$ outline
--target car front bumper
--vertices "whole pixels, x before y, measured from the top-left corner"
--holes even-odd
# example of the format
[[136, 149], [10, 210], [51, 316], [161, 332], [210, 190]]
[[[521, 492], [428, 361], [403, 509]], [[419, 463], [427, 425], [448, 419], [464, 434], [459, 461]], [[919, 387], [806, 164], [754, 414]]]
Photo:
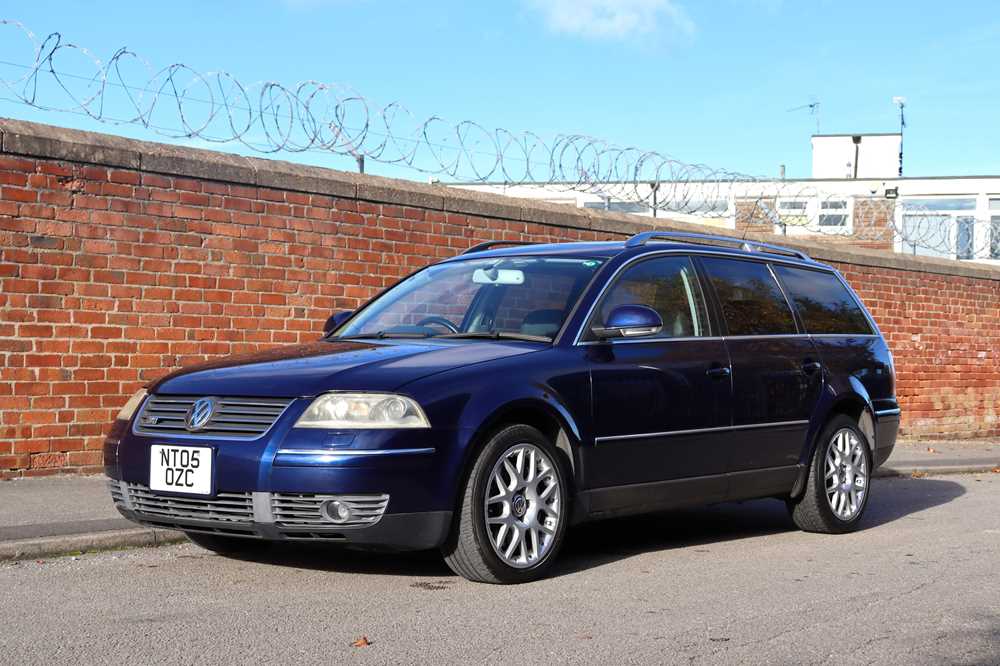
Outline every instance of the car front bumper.
[[[220, 493], [212, 497], [171, 496], [154, 493], [144, 485], [111, 479], [108, 485], [116, 508], [127, 519], [146, 526], [226, 536], [277, 541], [340, 543], [354, 546], [400, 550], [418, 550], [438, 547], [445, 541], [451, 524], [452, 511], [425, 511], [409, 513], [384, 513], [390, 498], [386, 495], [330, 495], [259, 492]], [[335, 524], [324, 515], [323, 504], [334, 500], [346, 503], [353, 508], [354, 520], [344, 524]]]

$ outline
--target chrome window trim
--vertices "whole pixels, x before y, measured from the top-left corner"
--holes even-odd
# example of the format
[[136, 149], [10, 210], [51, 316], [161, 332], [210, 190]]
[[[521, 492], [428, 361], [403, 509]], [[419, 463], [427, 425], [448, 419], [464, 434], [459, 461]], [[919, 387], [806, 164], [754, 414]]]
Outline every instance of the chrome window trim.
[[[785, 259], [778, 257], [750, 257], [723, 251], [716, 251], [708, 249], [675, 248], [641, 253], [628, 259], [612, 273], [601, 288], [588, 310], [582, 324], [574, 337], [573, 346], [580, 346], [587, 343], [581, 340], [593, 315], [594, 311], [606, 292], [621, 272], [635, 262], [652, 257], [681, 254], [689, 257], [705, 255], [723, 257], [747, 261], [755, 261], [766, 264], [776, 263], [801, 268], [806, 268], [836, 274], [843, 282], [843, 277], [833, 268], [813, 261], [807, 262], [791, 258]], [[703, 340], [718, 336], [706, 336], [693, 339]], [[862, 304], [862, 309], [868, 317], [867, 310]], [[704, 285], [701, 284], [699, 275], [699, 283], [704, 293]], [[858, 300], [852, 289], [851, 294]]]
[[659, 338], [649, 337], [641, 337], [629, 339], [622, 338], [603, 340], [586, 341], [580, 342], [578, 346], [589, 346], [607, 344], [617, 345], [624, 344], [637, 344], [641, 343], [650, 344], [681, 342], [704, 341], [718, 341], [726, 339], [722, 336], [684, 336], [680, 337]]
[[436, 448], [427, 448], [387, 449], [279, 449], [275, 455], [329, 456], [336, 457], [367, 456], [417, 455], [435, 454]]
[[723, 336], [727, 340], [741, 340], [772, 339], [803, 338], [809, 338], [810, 336], [804, 333], [788, 334], [771, 334], [749, 335]]
[[[756, 340], [821, 337], [819, 336], [811, 336], [805, 333], [789, 334], [746, 335], [736, 336], [689, 336], [669, 338], [659, 338], [645, 337], [630, 339], [616, 339], [579, 342], [579, 346], [586, 346], [608, 344], [616, 345], [623, 344], [685, 342], [699, 341]], [[878, 337], [874, 335], [865, 336], [849, 334], [829, 334], [825, 337]]]
[[823, 334], [810, 334], [811, 337], [816, 338], [878, 338], [878, 334], [871, 333], [863, 334], [859, 333], [855, 334], [849, 333], [825, 333]]
[[795, 420], [788, 421], [726, 426], [658, 432], [596, 437], [595, 444], [603, 442], [658, 437], [705, 433], [738, 430], [801, 425], [808, 424], [810, 420]]

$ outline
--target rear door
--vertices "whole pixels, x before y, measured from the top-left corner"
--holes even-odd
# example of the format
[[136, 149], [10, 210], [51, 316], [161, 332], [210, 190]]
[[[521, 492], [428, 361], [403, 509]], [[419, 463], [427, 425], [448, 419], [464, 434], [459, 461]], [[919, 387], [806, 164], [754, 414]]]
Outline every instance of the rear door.
[[[772, 474], [757, 478], [775, 483], [781, 490], [787, 478], [793, 479], [806, 439], [810, 419], [818, 403], [823, 380], [822, 366], [809, 336], [800, 332], [791, 308], [768, 263], [756, 260], [702, 256], [700, 260], [717, 303], [725, 331], [725, 342], [732, 365], [733, 401], [733, 429], [729, 438], [731, 472], [771, 470]], [[734, 492], [740, 494], [737, 482], [733, 479]]]
[[[724, 342], [711, 328], [706, 299], [690, 257], [681, 255], [661, 255], [638, 260], [623, 270], [598, 303], [585, 330], [604, 323], [612, 308], [632, 303], [649, 306], [659, 313], [665, 326], [659, 334], [642, 338], [599, 341], [585, 334], [582, 344], [591, 369], [595, 442], [585, 453], [585, 471], [588, 488], [635, 484], [724, 474], [727, 460], [720, 441], [730, 423], [731, 413], [728, 361]], [[721, 475], [715, 487], [715, 499], [725, 492]]]

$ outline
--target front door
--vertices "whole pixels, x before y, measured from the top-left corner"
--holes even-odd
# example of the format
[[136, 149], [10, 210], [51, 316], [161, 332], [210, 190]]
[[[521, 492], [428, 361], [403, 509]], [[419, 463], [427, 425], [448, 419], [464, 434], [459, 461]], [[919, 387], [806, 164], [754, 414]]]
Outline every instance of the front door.
[[[603, 297], [586, 329], [603, 324], [613, 308], [627, 304], [642, 304], [659, 312], [665, 326], [659, 334], [638, 339], [593, 340], [585, 338], [584, 347], [591, 369], [595, 442], [586, 448], [584, 472], [588, 489], [718, 475], [726, 471], [727, 462], [720, 439], [731, 420], [729, 364], [724, 341], [711, 330], [705, 299], [690, 257], [679, 255], [666, 255], [641, 260], [625, 269]], [[721, 476], [717, 485], [725, 487]]]

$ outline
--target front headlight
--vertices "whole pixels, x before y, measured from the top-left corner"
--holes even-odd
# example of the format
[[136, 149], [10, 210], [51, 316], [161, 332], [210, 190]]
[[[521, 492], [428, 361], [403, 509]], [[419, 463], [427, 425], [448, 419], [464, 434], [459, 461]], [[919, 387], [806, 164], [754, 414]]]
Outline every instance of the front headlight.
[[117, 420], [129, 420], [133, 415], [148, 393], [145, 388], [138, 390], [125, 404], [118, 413]]
[[420, 406], [412, 399], [402, 395], [375, 393], [330, 393], [317, 397], [297, 421], [294, 427], [337, 429], [384, 429], [407, 428], [429, 428], [430, 425]]

